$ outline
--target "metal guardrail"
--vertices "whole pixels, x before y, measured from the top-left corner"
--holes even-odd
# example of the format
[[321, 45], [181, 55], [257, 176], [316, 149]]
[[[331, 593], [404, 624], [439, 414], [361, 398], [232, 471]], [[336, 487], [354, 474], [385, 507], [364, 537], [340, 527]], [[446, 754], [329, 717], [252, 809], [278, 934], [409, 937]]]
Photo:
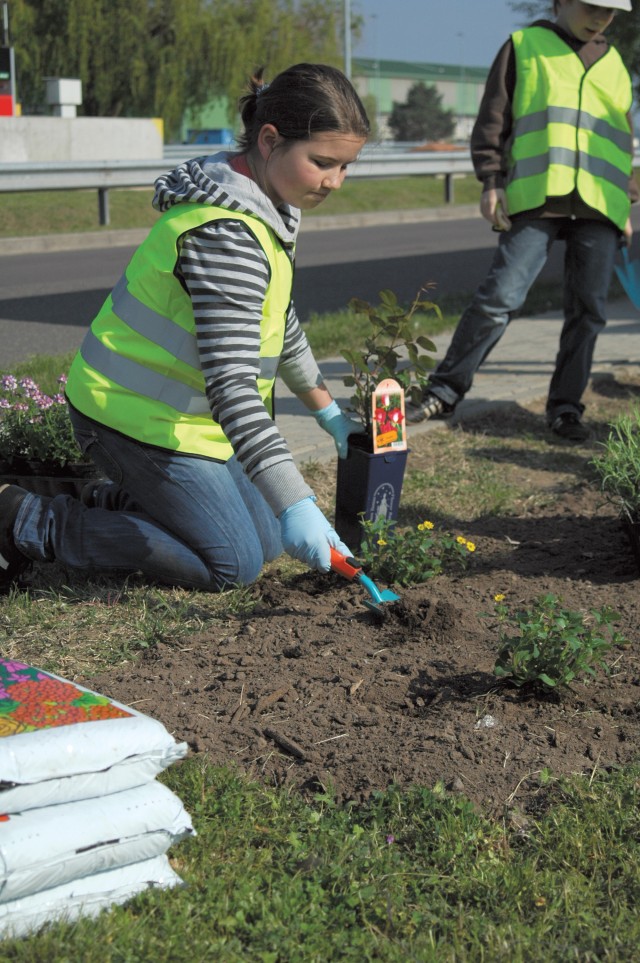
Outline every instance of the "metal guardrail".
[[[109, 225], [109, 189], [124, 188], [150, 187], [156, 178], [177, 164], [192, 157], [203, 156], [218, 149], [213, 145], [173, 145], [163, 159], [153, 160], [119, 161], [0, 164], [0, 193], [51, 190], [97, 189], [98, 195], [98, 212], [100, 225]], [[403, 176], [441, 176], [443, 180], [444, 203], [452, 203], [454, 199], [454, 179], [456, 175], [474, 173], [469, 151], [432, 152], [371, 147], [365, 147], [357, 163], [350, 168], [349, 178], [379, 178]], [[634, 156], [634, 166], [640, 166], [640, 152]]]
[[[100, 225], [109, 225], [109, 189], [149, 187], [156, 178], [184, 160], [214, 152], [217, 148], [207, 145], [172, 145], [170, 154], [159, 160], [59, 162], [45, 162], [0, 164], [0, 192], [15, 193], [29, 191], [91, 189], [98, 190], [98, 211]], [[356, 164], [350, 168], [349, 177], [379, 178], [411, 175], [444, 176], [444, 200], [448, 203], [453, 201], [453, 179], [456, 174], [467, 174], [473, 171], [470, 154], [465, 151], [426, 153], [370, 149], [365, 148]]]

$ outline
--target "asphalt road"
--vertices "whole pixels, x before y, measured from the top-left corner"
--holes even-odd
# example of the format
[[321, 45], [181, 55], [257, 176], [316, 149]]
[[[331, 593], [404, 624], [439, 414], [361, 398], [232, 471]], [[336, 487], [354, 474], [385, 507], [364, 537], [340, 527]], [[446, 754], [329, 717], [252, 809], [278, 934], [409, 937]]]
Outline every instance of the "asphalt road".
[[[391, 287], [403, 301], [411, 299], [425, 282], [434, 281], [436, 295], [471, 292], [485, 276], [497, 238], [480, 217], [465, 219], [303, 231], [298, 242], [294, 295], [299, 316], [305, 321], [312, 311], [321, 312], [343, 308], [353, 296], [376, 302], [379, 290]], [[34, 354], [53, 354], [77, 349], [87, 327], [114, 283], [118, 280], [134, 248], [128, 245], [97, 248], [5, 255], [0, 258], [0, 363], [6, 368]], [[541, 277], [548, 280], [561, 277], [563, 244], [556, 247]]]

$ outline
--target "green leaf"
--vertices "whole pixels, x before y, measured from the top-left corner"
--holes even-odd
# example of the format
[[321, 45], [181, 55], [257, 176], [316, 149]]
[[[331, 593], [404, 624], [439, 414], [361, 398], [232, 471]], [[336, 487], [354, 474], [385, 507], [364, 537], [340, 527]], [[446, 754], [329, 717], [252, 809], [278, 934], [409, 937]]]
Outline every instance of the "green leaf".
[[423, 335], [419, 335], [415, 340], [418, 345], [424, 349], [431, 352], [436, 352], [437, 348], [433, 341], [427, 337]]
[[398, 303], [397, 296], [391, 289], [385, 289], [381, 291], [380, 290], [379, 295], [380, 299], [383, 304], [391, 308], [395, 307]]
[[349, 307], [354, 313], [370, 315], [374, 309], [372, 307], [369, 302], [353, 297], [349, 302]]

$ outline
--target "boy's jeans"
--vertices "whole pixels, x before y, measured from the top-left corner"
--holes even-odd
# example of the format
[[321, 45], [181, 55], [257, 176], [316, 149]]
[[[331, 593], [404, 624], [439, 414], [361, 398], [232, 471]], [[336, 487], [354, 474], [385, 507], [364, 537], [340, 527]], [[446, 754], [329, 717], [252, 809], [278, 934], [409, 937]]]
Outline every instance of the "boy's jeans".
[[501, 337], [513, 316], [521, 307], [531, 286], [546, 262], [552, 243], [559, 238], [566, 240], [564, 291], [564, 323], [546, 407], [549, 425], [561, 413], [571, 411], [580, 416], [585, 409], [580, 400], [588, 383], [596, 339], [606, 322], [606, 303], [619, 236], [613, 225], [601, 221], [551, 217], [514, 220], [511, 230], [502, 234], [488, 275], [459, 321], [446, 355], [429, 379], [429, 390], [450, 405], [455, 405], [470, 389], [475, 372]]
[[112, 481], [96, 484], [90, 507], [67, 495], [45, 498], [29, 494], [22, 502], [13, 530], [17, 546], [32, 560], [60, 562], [74, 568], [92, 572], [140, 571], [147, 577], [163, 583], [214, 591], [254, 582], [264, 563], [282, 553], [279, 522], [255, 486], [247, 479], [235, 457], [225, 464], [143, 445], [100, 426], [73, 410], [69, 412], [80, 447]]

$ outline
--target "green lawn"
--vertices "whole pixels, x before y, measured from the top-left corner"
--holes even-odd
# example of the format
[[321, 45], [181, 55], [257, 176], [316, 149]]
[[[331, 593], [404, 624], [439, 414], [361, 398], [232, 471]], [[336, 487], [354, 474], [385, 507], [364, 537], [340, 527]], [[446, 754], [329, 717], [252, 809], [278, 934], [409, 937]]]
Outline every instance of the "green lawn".
[[[158, 216], [151, 206], [154, 188], [151, 184], [148, 189], [113, 189], [109, 191], [110, 223], [108, 229], [99, 226], [97, 190], [30, 192], [0, 195], [0, 237], [11, 237], [99, 230], [119, 230], [150, 227]], [[431, 176], [410, 176], [387, 179], [347, 179], [342, 188], [316, 209], [306, 213], [305, 217], [354, 213], [372, 210], [399, 210], [441, 206], [444, 202], [444, 187], [442, 178]], [[479, 202], [480, 185], [471, 175], [455, 179], [455, 202], [461, 204]]]

